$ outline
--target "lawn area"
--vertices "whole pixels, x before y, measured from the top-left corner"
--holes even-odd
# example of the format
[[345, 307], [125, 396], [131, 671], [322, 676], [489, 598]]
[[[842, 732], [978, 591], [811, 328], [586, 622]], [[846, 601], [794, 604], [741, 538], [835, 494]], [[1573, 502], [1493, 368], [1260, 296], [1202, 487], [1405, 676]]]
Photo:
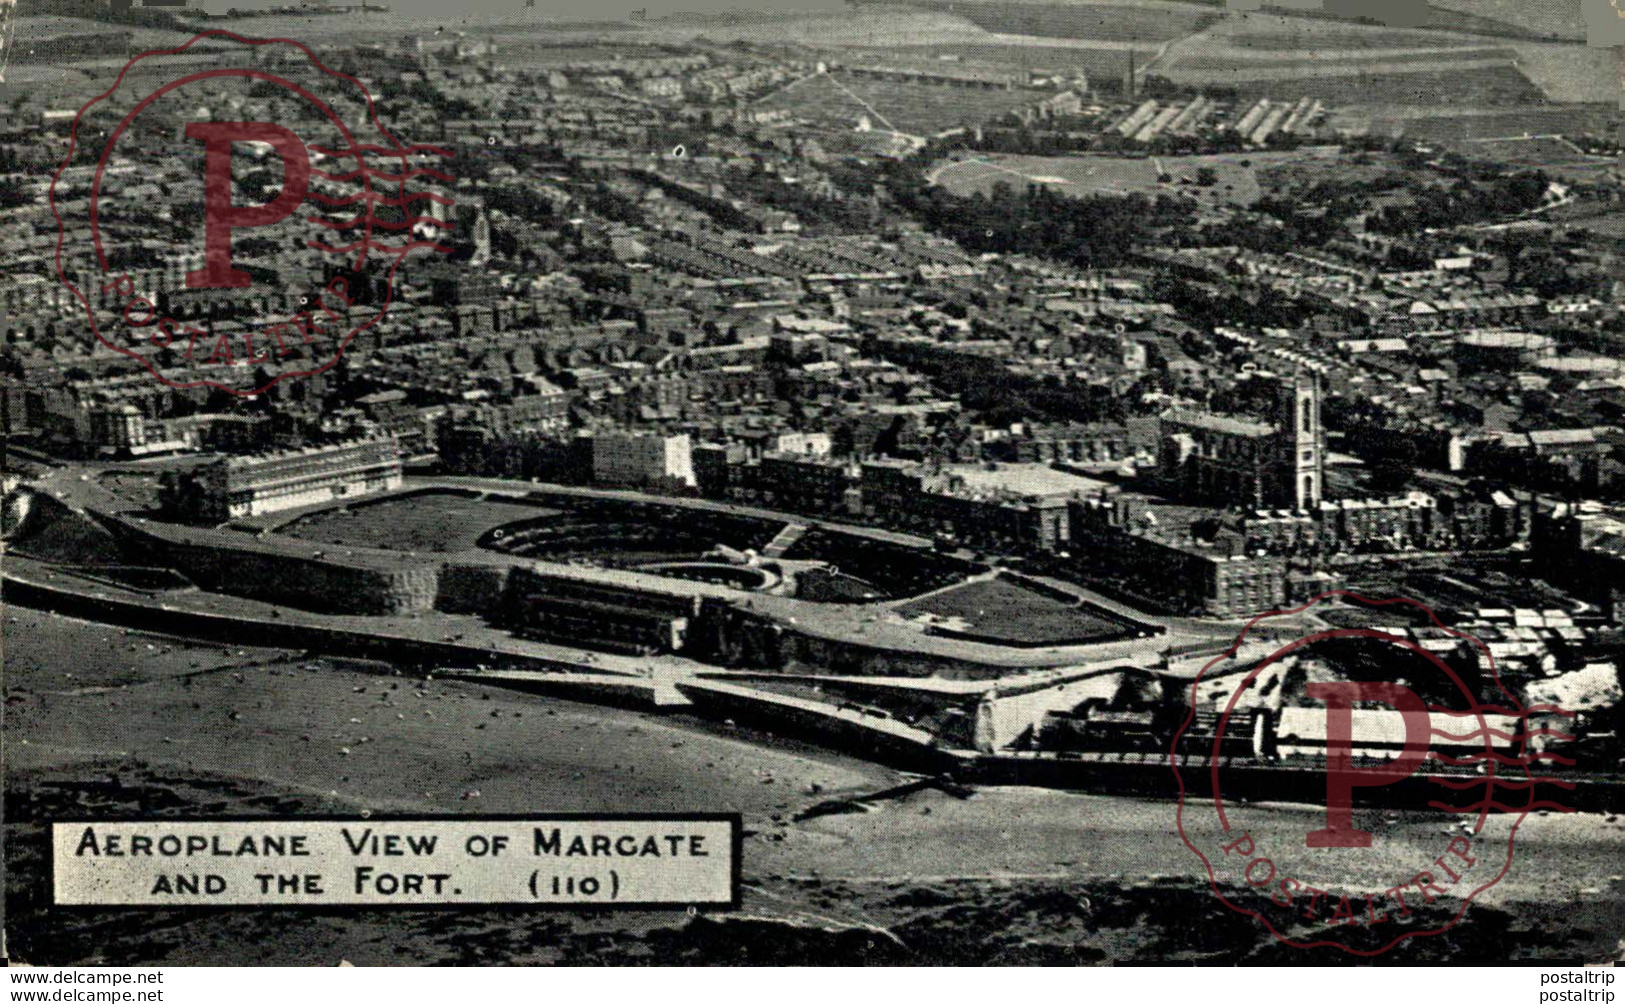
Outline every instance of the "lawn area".
[[1586, 160], [1586, 156], [1564, 141], [1546, 136], [1525, 139], [1512, 139], [1488, 141], [1475, 144], [1469, 149], [1478, 153], [1480, 157], [1510, 164], [1544, 166]]
[[402, 551], [447, 552], [471, 549], [488, 530], [519, 520], [559, 515], [561, 511], [517, 502], [479, 499], [452, 493], [434, 492], [396, 497], [351, 507], [324, 510], [298, 519], [277, 531], [285, 535], [336, 546], [367, 547]]
[[1112, 639], [1136, 633], [1136, 627], [1100, 609], [1071, 603], [1002, 577], [972, 581], [896, 607], [897, 612], [907, 617], [930, 616], [945, 620], [934, 627], [936, 633], [1002, 644], [1033, 647], [1076, 644]]

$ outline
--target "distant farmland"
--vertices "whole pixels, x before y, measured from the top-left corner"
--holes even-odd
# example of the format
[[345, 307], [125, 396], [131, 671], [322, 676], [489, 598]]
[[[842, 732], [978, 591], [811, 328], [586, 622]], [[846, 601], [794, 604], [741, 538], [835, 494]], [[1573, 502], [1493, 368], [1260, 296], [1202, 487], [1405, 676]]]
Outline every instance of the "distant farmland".
[[1551, 43], [1523, 43], [1516, 46], [1520, 69], [1553, 101], [1582, 103], [1589, 102], [1617, 105], [1620, 93], [1622, 65], [1620, 49], [1584, 47]]
[[[1270, 22], [1285, 22], [1308, 34], [1328, 25], [1328, 33], [1348, 28], [1350, 45], [1411, 45], [1423, 33], [1536, 40], [1541, 39], [1582, 40], [1586, 28], [1580, 13], [1580, 0], [1438, 0], [1427, 5], [1415, 23], [1401, 26], [1372, 25], [1348, 14], [1320, 10], [1323, 0], [1265, 0], [1265, 9], [1236, 16], [1221, 14], [1226, 0], [1196, 0], [1140, 5], [1082, 0], [1051, 2], [999, 2], [995, 0], [901, 0], [908, 7], [956, 13], [990, 32], [1039, 36], [1150, 41], [1166, 41], [1187, 36], [1229, 16], [1238, 24], [1253, 22], [1267, 25], [1265, 39], [1279, 38], [1283, 33]], [[1373, 40], [1361, 41], [1355, 33], [1364, 31]]]
[[[1611, 100], [1598, 83], [1617, 87], [1617, 52], [1593, 51], [1566, 44], [1520, 41], [1492, 42], [1484, 38], [1443, 32], [1374, 27], [1322, 19], [1253, 14], [1222, 21], [1198, 39], [1174, 42], [1149, 70], [1186, 86], [1218, 85], [1236, 88], [1243, 97], [1317, 98], [1338, 109], [1360, 109], [1382, 117], [1402, 116], [1408, 111], [1456, 107], [1488, 111], [1511, 106], [1536, 106], [1563, 100]], [[1616, 64], [1611, 75], [1603, 65], [1610, 56]]]
[[[1541, 33], [1508, 19], [1484, 16], [1461, 9], [1446, 9], [1438, 4], [1429, 4], [1425, 20], [1415, 27], [1437, 30], [1503, 37], [1542, 37]], [[1465, 8], [1481, 6], [1474, 0], [1464, 0], [1456, 6]]]
[[1279, 79], [1234, 81], [1234, 85], [1241, 97], [1269, 97], [1273, 99], [1317, 98], [1336, 105], [1440, 107], [1451, 106], [1491, 108], [1545, 103], [1546, 97], [1529, 79], [1509, 64], [1460, 69], [1442, 68], [1398, 72], [1354, 73], [1337, 76], [1290, 76]]
[[1145, 7], [1123, 4], [1084, 3], [1076, 4], [1042, 3], [1009, 3], [985, 0], [966, 3], [946, 0], [924, 0], [908, 6], [952, 12], [990, 33], [1109, 41], [1157, 43], [1181, 38], [1201, 30], [1219, 19], [1219, 14], [1196, 7], [1172, 6]]
[[[1513, 11], [1524, 6], [1529, 0], [1432, 0], [1413, 22], [1384, 29], [1442, 31], [1513, 38], [1567, 37], [1568, 28], [1559, 26], [1549, 11], [1531, 16], [1516, 16]], [[1344, 11], [1328, 11], [1323, 8], [1335, 5], [1321, 0], [1265, 0], [1265, 10], [1252, 16], [1267, 16], [1283, 14], [1302, 21], [1322, 20], [1332, 23], [1360, 23], [1355, 15], [1360, 15], [1360, 0], [1346, 0], [1340, 5]], [[1554, 10], [1564, 4], [1572, 5], [1577, 15], [1580, 0], [1534, 0], [1529, 6]], [[1203, 4], [1210, 0], [1192, 0]], [[1211, 1], [1222, 6], [1221, 0]]]
[[1429, 32], [1387, 29], [1334, 22], [1261, 15], [1246, 15], [1228, 23], [1217, 32], [1229, 45], [1263, 52], [1288, 50], [1321, 49], [1342, 51], [1370, 49], [1460, 46], [1479, 45], [1482, 41]]
[[1507, 24], [1541, 37], [1580, 40], [1585, 39], [1587, 27], [1581, 0], [1433, 0], [1432, 7], [1474, 15]]
[[1205, 71], [1220, 70], [1235, 77], [1246, 77], [1253, 74], [1320, 76], [1333, 76], [1362, 68], [1374, 71], [1445, 69], [1460, 63], [1497, 63], [1509, 66], [1518, 56], [1513, 49], [1496, 47], [1459, 47], [1441, 50], [1360, 50], [1350, 53], [1295, 50], [1280, 51], [1278, 55], [1212, 46], [1184, 51], [1168, 75], [1176, 78]]

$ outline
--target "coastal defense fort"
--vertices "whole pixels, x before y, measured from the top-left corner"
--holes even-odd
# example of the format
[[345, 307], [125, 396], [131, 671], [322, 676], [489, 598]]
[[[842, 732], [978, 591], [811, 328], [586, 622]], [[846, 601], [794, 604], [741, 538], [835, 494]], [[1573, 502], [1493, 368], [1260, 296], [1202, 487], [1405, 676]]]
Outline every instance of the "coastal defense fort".
[[[7, 582], [35, 603], [240, 641], [335, 651], [507, 687], [752, 722], [890, 763], [960, 777], [1151, 793], [1164, 789], [1169, 753], [1197, 765], [1221, 755], [1258, 783], [1315, 797], [1325, 755], [1325, 718], [1303, 689], [1306, 680], [1363, 664], [1357, 644], [1278, 667], [1273, 700], [1245, 704], [1221, 734], [1223, 683], [1315, 623], [1298, 614], [1237, 641], [1244, 621], [1145, 609], [1055, 574], [1065, 561], [1002, 561], [905, 533], [737, 504], [636, 492], [462, 478], [402, 478], [398, 459], [375, 443], [156, 477], [158, 510], [136, 509], [126, 473], [59, 477], [18, 501]], [[1413, 617], [1388, 628], [1443, 653], [1492, 690], [1471, 643]], [[1555, 666], [1509, 658], [1499, 669], [1521, 690], [1536, 694]], [[1594, 751], [1591, 771], [1575, 771], [1589, 805], [1612, 805], [1615, 795]], [[1060, 499], [1062, 518], [1087, 525], [1102, 504], [1096, 496]], [[239, 516], [211, 526], [176, 520], [184, 514], [226, 515], [234, 498]], [[1178, 436], [1201, 423], [1181, 415], [1169, 427]], [[1476, 624], [1505, 655], [1496, 623]], [[319, 480], [336, 500], [309, 503]], [[256, 505], [258, 491], [295, 505]], [[1206, 698], [1190, 684], [1206, 666]], [[1087, 531], [1069, 525], [1058, 539], [1082, 539]], [[363, 484], [359, 498], [331, 486]]]

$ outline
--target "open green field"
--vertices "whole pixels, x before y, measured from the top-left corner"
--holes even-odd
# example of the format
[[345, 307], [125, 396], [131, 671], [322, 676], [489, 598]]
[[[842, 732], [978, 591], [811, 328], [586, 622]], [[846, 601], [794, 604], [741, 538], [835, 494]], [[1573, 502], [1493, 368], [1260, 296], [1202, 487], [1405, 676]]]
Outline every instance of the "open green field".
[[427, 493], [402, 496], [356, 506], [323, 510], [297, 519], [277, 532], [310, 541], [339, 546], [379, 548], [404, 551], [451, 552], [471, 549], [487, 531], [511, 522], [559, 514], [559, 510], [506, 501], [471, 498], [449, 493]]
[[1599, 236], [1615, 239], [1625, 239], [1625, 214], [1614, 212], [1603, 212], [1587, 216], [1573, 217], [1565, 217], [1560, 220], [1564, 225], [1575, 230], [1586, 231]]
[[[1539, 12], [1532, 16], [1511, 15], [1515, 5], [1494, 0], [1459, 0], [1455, 4], [1447, 0], [1443, 3], [1429, 3], [1429, 15], [1424, 27], [1458, 32], [1513, 37], [1521, 34], [1533, 37], [1579, 38], [1584, 36], [1574, 34], [1571, 26], [1561, 25], [1546, 12]], [[1536, 0], [1530, 7], [1554, 9], [1566, 0]], [[1514, 0], [1522, 6], [1525, 0]]]
[[873, 129], [926, 136], [957, 127], [971, 126], [995, 119], [1013, 110], [1036, 103], [1038, 96], [1029, 90], [984, 89], [866, 78], [836, 73], [815, 75], [777, 92], [757, 103], [757, 108], [782, 108], [794, 116], [845, 128], [853, 128], [866, 118]]
[[1031, 70], [1039, 72], [1068, 73], [1083, 72], [1094, 78], [1118, 80], [1128, 65], [1130, 50], [1118, 45], [1051, 44], [1054, 40], [1034, 40], [1011, 43], [960, 42], [896, 47], [873, 52], [940, 59], [948, 66], [971, 66], [1003, 69], [1012, 72]]
[[912, 617], [924, 614], [956, 620], [942, 626], [955, 634], [1021, 646], [1045, 646], [1084, 643], [1120, 635], [1131, 626], [1105, 612], [1067, 602], [1001, 577], [974, 580], [930, 595], [894, 608], [902, 615]]
[[899, 6], [864, 6], [833, 11], [807, 9], [795, 11], [730, 11], [714, 15], [672, 16], [646, 22], [637, 30], [638, 39], [669, 44], [702, 39], [713, 43], [739, 41], [762, 45], [792, 45], [804, 54], [807, 48], [885, 47], [942, 42], [975, 41], [986, 37], [986, 33], [958, 15], [939, 10]]
[[[1050, 186], [1066, 195], [1147, 193], [1178, 194], [1211, 203], [1252, 204], [1263, 192], [1256, 173], [1260, 170], [1292, 164], [1323, 164], [1327, 159], [1312, 151], [1296, 151], [1145, 158], [1081, 156], [1075, 157], [1047, 157], [1008, 155], [985, 155], [957, 162], [940, 162], [927, 175], [956, 194], [987, 193], [1001, 180], [1018, 189], [1030, 183]], [[1210, 188], [1192, 184], [1202, 167], [1213, 169], [1218, 182]], [[1159, 173], [1166, 173], [1172, 180], [1167, 183], [1159, 181]]]
[[[1314, 47], [1263, 53], [1217, 42], [1173, 50], [1157, 67], [1158, 72], [1179, 83], [1234, 85], [1246, 90], [1269, 80], [1317, 97], [1340, 97], [1334, 92], [1312, 89], [1315, 81], [1357, 84], [1361, 90], [1345, 90], [1337, 104], [1372, 104], [1384, 99], [1415, 103], [1417, 94], [1435, 90], [1451, 103], [1492, 108], [1509, 100], [1584, 103], [1615, 102], [1622, 70], [1618, 50], [1594, 49], [1553, 43], [1521, 42], [1510, 45], [1445, 48], [1333, 50]], [[1366, 80], [1378, 88], [1367, 97]]]
[[502, 39], [499, 49], [502, 64], [522, 68], [544, 68], [583, 61], [623, 59], [630, 60], [656, 58], [668, 55], [663, 51], [646, 46], [595, 44], [560, 40], [541, 35], [521, 35]]

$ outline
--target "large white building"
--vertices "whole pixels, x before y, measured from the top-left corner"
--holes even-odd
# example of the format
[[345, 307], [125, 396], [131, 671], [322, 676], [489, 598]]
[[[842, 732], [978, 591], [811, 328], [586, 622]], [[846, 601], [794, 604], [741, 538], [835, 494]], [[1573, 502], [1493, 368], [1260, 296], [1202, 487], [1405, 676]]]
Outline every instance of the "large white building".
[[224, 458], [186, 472], [166, 472], [163, 487], [165, 508], [187, 517], [219, 522], [399, 488], [402, 484], [403, 468], [399, 446], [393, 438], [378, 438], [288, 451]]
[[691, 440], [687, 434], [672, 435], [648, 434], [600, 433], [593, 437], [592, 455], [594, 480], [603, 484], [627, 486], [694, 486], [696, 482], [693, 469]]

